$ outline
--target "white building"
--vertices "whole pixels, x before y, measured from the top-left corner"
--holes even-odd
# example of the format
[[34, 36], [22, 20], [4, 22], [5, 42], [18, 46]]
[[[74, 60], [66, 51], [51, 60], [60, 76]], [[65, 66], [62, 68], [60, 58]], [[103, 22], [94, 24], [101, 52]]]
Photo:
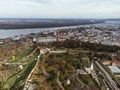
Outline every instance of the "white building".
[[3, 44], [2, 40], [1, 42], [0, 40], [0, 44]]
[[33, 42], [36, 42], [37, 41], [36, 38], [33, 38]]
[[120, 74], [120, 69], [116, 66], [108, 66], [108, 67], [111, 71], [111, 72], [116, 74]]
[[36, 41], [40, 43], [46, 43], [58, 41], [56, 39], [56, 37], [38, 37]]

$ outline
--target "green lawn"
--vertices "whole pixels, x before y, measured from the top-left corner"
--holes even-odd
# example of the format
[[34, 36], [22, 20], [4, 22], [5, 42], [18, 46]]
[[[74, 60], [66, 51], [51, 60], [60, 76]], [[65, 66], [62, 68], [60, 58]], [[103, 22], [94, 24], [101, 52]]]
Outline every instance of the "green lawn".
[[34, 59], [31, 59], [29, 63], [24, 67], [24, 69], [11, 77], [4, 83], [3, 82], [2, 89], [3, 90], [8, 90], [8, 89], [12, 90], [16, 90], [21, 87], [22, 84], [23, 86], [23, 83], [26, 79], [34, 66], [35, 66], [36, 62]]

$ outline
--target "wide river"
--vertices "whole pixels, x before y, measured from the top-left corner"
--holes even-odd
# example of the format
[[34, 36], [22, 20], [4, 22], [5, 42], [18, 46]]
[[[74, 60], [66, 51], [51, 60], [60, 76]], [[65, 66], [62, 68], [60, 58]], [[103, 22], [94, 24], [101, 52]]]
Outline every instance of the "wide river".
[[[0, 39], [5, 38], [12, 37], [16, 35], [24, 35], [32, 33], [37, 33], [45, 31], [52, 31], [61, 29], [74, 28], [81, 27], [84, 25], [78, 25], [76, 26], [69, 26], [59, 27], [45, 28], [35, 28], [21, 29], [10, 29], [6, 30], [2, 29], [0, 31]], [[86, 27], [91, 25], [85, 25]]]
[[[59, 27], [45, 28], [38, 28], [24, 29], [11, 29], [7, 30], [1, 29], [0, 32], [0, 39], [3, 38], [14, 37], [12, 36], [19, 35], [24, 35], [32, 33], [37, 33], [45, 31], [52, 31], [62, 29], [72, 28], [85, 27], [89, 27], [92, 25], [77, 25], [75, 26], [69, 26]], [[116, 22], [118, 23], [109, 22], [105, 22], [107, 23], [96, 24], [94, 25], [99, 26], [102, 27], [100, 26], [104, 27], [115, 26], [120, 26], [120, 23]]]

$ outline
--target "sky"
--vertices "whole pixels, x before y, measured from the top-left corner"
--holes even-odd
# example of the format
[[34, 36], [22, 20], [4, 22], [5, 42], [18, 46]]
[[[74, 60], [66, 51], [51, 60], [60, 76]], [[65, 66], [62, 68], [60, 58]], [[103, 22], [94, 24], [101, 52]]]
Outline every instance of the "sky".
[[0, 0], [0, 17], [9, 18], [120, 18], [120, 0]]

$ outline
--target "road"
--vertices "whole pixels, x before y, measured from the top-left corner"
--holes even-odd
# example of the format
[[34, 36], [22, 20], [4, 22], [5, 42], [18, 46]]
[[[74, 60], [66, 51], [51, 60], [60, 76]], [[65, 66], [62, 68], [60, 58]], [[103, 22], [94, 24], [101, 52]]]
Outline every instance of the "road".
[[95, 65], [97, 70], [100, 72], [101, 72], [102, 75], [109, 86], [112, 90], [120, 90], [117, 86], [116, 82], [115, 82], [105, 70], [99, 63], [98, 61], [94, 61], [94, 65]]
[[30, 80], [33, 73], [38, 66], [40, 59], [41, 55], [43, 55], [47, 52], [43, 52], [45, 51], [39, 48], [40, 49], [40, 53], [37, 58], [36, 60], [37, 60], [36, 64], [33, 68], [26, 80], [25, 85], [23, 90], [28, 90], [28, 88], [29, 88], [31, 83], [29, 83]]
[[29, 82], [33, 73], [37, 67], [38, 66], [41, 55], [41, 52], [39, 56], [38, 54], [37, 60], [36, 58], [37, 61], [36, 64], [33, 68], [26, 80], [25, 85], [23, 90], [27, 90], [29, 88], [30, 84]]

